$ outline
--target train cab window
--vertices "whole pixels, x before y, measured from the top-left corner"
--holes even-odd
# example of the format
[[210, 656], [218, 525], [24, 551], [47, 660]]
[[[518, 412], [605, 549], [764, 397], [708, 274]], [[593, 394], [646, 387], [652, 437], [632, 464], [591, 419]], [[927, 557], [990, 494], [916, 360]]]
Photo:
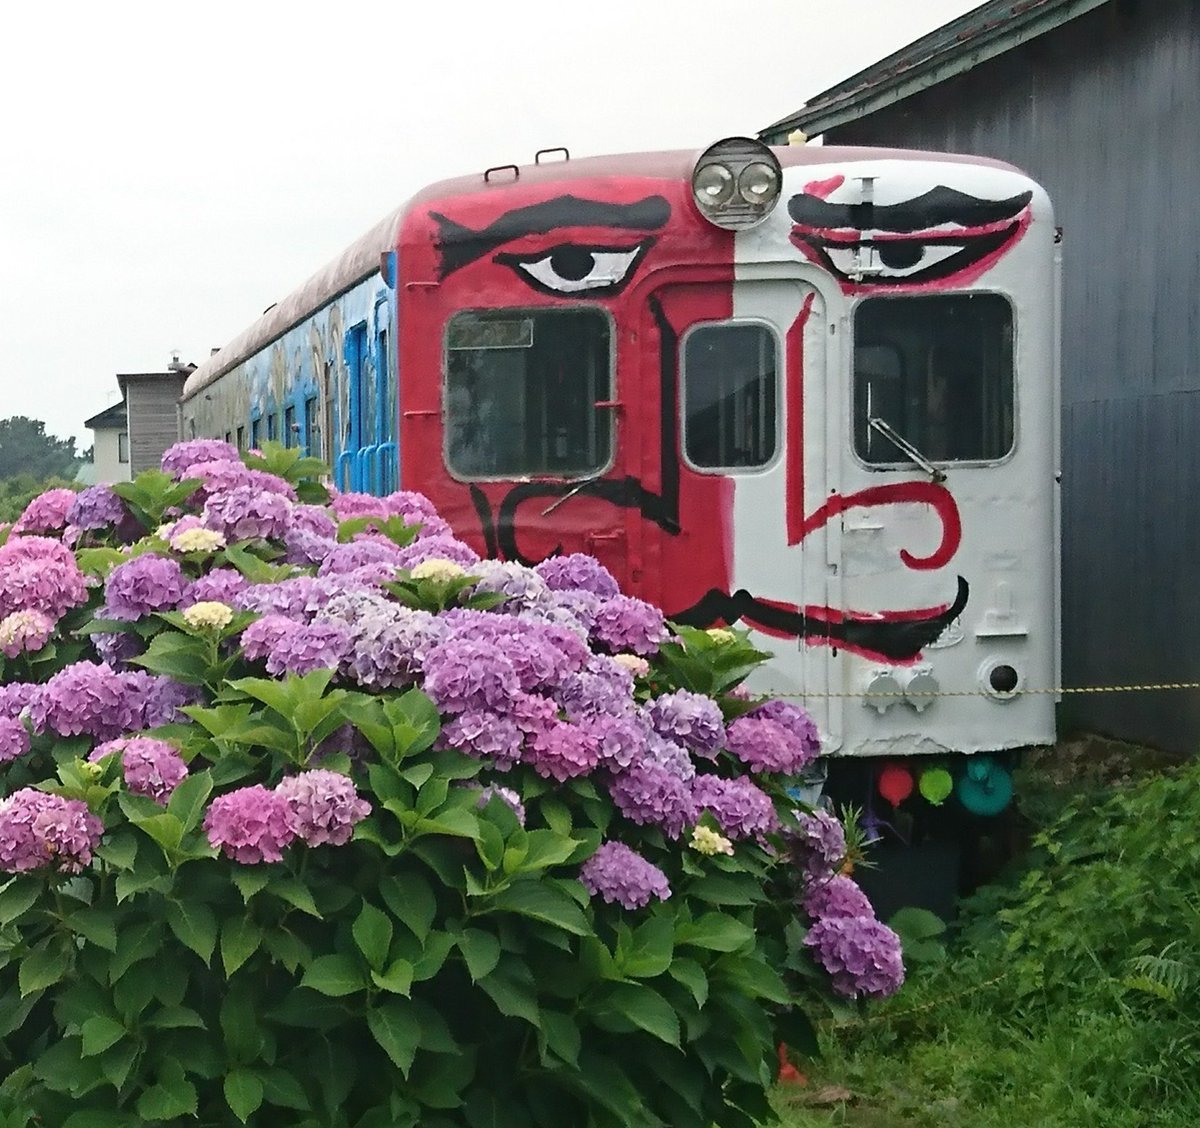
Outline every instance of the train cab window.
[[451, 319], [446, 330], [445, 457], [449, 471], [462, 478], [504, 478], [544, 475], [569, 477], [596, 474], [609, 464], [612, 452], [613, 411], [603, 402], [611, 399], [611, 323], [600, 309], [466, 311]]
[[683, 344], [682, 393], [684, 453], [689, 464], [704, 471], [757, 468], [768, 464], [775, 455], [777, 440], [777, 401], [778, 350], [775, 335], [765, 325], [735, 322], [700, 326], [689, 332]]
[[858, 306], [854, 319], [854, 441], [856, 454], [870, 465], [910, 464], [910, 455], [897, 446], [897, 437], [930, 462], [997, 461], [1011, 452], [1014, 435], [1013, 313], [1007, 298], [994, 294], [952, 294], [869, 298]]
[[129, 436], [127, 431], [120, 431], [118, 434], [118, 460], [121, 464], [130, 463]]

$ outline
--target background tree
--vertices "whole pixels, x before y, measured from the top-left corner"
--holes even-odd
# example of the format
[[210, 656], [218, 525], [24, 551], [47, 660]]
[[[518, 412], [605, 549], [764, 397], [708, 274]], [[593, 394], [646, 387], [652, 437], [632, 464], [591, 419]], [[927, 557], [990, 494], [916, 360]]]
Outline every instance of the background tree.
[[74, 477], [79, 464], [74, 437], [62, 439], [46, 434], [44, 422], [21, 416], [0, 419], [0, 480], [25, 474], [36, 480], [43, 480], [53, 477], [69, 479]]

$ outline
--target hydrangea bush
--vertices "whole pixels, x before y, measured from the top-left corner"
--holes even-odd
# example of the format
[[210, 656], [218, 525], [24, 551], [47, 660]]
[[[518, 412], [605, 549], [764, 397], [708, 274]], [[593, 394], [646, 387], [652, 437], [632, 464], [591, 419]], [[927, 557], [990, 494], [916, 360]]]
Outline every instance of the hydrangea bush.
[[742, 1126], [768, 1121], [777, 1043], [811, 1047], [810, 1012], [826, 992], [853, 999], [892, 992], [903, 978], [897, 943], [841, 868], [846, 842], [830, 814], [795, 810], [787, 785], [820, 751], [816, 730], [800, 708], [753, 699], [740, 684], [762, 657], [738, 631], [673, 628], [655, 608], [625, 595], [597, 560], [569, 555], [532, 567], [480, 560], [416, 494], [329, 496], [319, 463], [278, 447], [242, 458], [226, 443], [182, 442], [135, 482], [35, 500], [0, 547], [0, 994], [0, 1109], [7, 1123], [112, 1128], [158, 1123], [288, 1125], [300, 1128]]

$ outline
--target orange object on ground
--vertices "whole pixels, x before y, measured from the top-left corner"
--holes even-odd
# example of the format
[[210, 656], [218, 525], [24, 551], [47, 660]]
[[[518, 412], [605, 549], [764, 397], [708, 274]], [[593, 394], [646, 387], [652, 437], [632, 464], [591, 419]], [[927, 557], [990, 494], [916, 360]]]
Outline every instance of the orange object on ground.
[[781, 1042], [778, 1047], [779, 1069], [777, 1080], [781, 1084], [807, 1085], [808, 1081], [807, 1077], [792, 1064], [788, 1058], [788, 1046]]

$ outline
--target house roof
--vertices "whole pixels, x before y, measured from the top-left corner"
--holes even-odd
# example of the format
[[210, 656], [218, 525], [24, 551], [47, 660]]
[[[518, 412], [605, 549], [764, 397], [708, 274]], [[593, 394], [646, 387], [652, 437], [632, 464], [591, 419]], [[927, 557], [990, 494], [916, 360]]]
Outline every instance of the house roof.
[[773, 145], [785, 142], [790, 132], [799, 129], [813, 137], [891, 105], [1016, 47], [1098, 7], [1110, 0], [990, 0], [836, 85], [810, 98], [800, 110], [764, 128], [758, 136]]
[[85, 427], [92, 430], [105, 429], [124, 429], [127, 424], [127, 409], [126, 404], [123, 400], [104, 409], [85, 421]]

